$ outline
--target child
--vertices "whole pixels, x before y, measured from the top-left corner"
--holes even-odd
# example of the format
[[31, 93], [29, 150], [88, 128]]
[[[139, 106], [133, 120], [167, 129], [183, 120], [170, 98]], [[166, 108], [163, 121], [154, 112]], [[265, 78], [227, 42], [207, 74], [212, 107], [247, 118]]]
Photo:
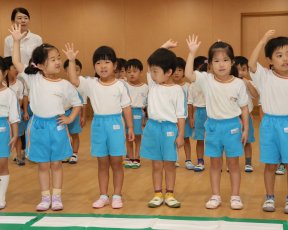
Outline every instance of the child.
[[[189, 83], [184, 81], [185, 75], [184, 76], [185, 67], [186, 63], [184, 59], [180, 57], [176, 57], [176, 69], [172, 76], [172, 78], [174, 83], [181, 86], [183, 90], [185, 97], [185, 102], [187, 106], [188, 96], [188, 89], [190, 84]], [[192, 165], [191, 156], [191, 151], [190, 138], [192, 135], [192, 127], [190, 127], [189, 120], [190, 119], [186, 118], [185, 123], [184, 145], [184, 149], [186, 158], [185, 163], [186, 169], [191, 170], [195, 169], [193, 163]]]
[[[243, 205], [239, 195], [240, 185], [240, 179], [239, 158], [243, 153], [243, 147], [241, 142], [246, 143], [248, 136], [248, 98], [245, 85], [243, 81], [229, 74], [234, 60], [233, 48], [228, 44], [224, 42], [216, 42], [209, 48], [208, 57], [208, 62], [213, 74], [204, 72], [194, 71], [193, 66], [194, 58], [201, 42], [198, 42], [198, 37], [193, 35], [186, 40], [190, 51], [188, 57], [185, 72], [186, 77], [197, 84], [205, 94], [207, 112], [208, 118], [205, 124], [206, 137], [205, 138], [205, 155], [210, 157], [210, 176], [212, 191], [212, 196], [206, 204], [206, 208], [211, 209], [215, 209], [221, 205], [220, 188], [220, 183], [222, 163], [222, 152], [225, 151], [226, 156], [230, 173], [232, 192], [230, 202], [231, 209], [242, 209]], [[243, 133], [239, 115], [242, 115], [243, 123]]]
[[126, 81], [127, 80], [125, 66], [127, 61], [125, 59], [121, 58], [117, 58], [117, 66], [115, 72], [115, 76], [117, 79], [121, 79]]
[[135, 138], [135, 153], [133, 147], [133, 142], [126, 140], [126, 144], [129, 161], [125, 164], [125, 168], [132, 168], [136, 169], [141, 166], [140, 161], [140, 146], [141, 142], [142, 128], [144, 120], [143, 114], [144, 114], [143, 110], [147, 104], [147, 100], [148, 88], [147, 84], [141, 82], [140, 79], [143, 68], [142, 62], [137, 59], [131, 59], [126, 62], [125, 68], [127, 79], [126, 85], [132, 102], [131, 105], [132, 107], [133, 123]]
[[[72, 144], [73, 154], [68, 160], [69, 164], [76, 164], [78, 161], [78, 154], [80, 142], [79, 135], [81, 132], [86, 122], [87, 99], [87, 97], [83, 91], [80, 95], [83, 100], [83, 106], [80, 112], [80, 113], [72, 123], [68, 124], [68, 129], [72, 140]], [[81, 62], [77, 59], [75, 60], [76, 66], [76, 73], [79, 78], [84, 78], [81, 75], [82, 66]], [[68, 104], [65, 109], [65, 116], [69, 116], [72, 110], [72, 106]], [[68, 77], [68, 71], [69, 61], [68, 59], [64, 62], [63, 66]]]
[[[5, 199], [6, 193], [8, 186], [10, 177], [8, 167], [8, 158], [10, 154], [10, 149], [13, 149], [17, 141], [18, 137], [18, 123], [20, 120], [18, 106], [17, 98], [14, 92], [3, 84], [5, 77], [7, 73], [7, 66], [5, 65], [4, 58], [0, 57], [0, 116], [0, 138], [1, 142], [0, 147], [0, 209], [4, 209], [6, 205], [6, 201]], [[11, 135], [10, 128], [12, 132], [12, 137]]]
[[[29, 122], [27, 132], [27, 142], [26, 151], [29, 160], [33, 161], [38, 163], [38, 170], [42, 199], [35, 209], [38, 211], [45, 211], [50, 208], [55, 211], [64, 209], [61, 199], [62, 179], [63, 170], [62, 169], [62, 160], [72, 155], [72, 150], [67, 131], [65, 125], [72, 122], [80, 111], [81, 101], [75, 88], [67, 81], [57, 76], [61, 69], [61, 61], [58, 49], [51, 45], [47, 44], [42, 44], [33, 51], [31, 59], [31, 65], [25, 69], [20, 59], [20, 41], [26, 34], [21, 32], [21, 25], [15, 25], [11, 27], [10, 32], [14, 40], [12, 57], [14, 66], [24, 79], [30, 90], [29, 96], [33, 115]], [[69, 117], [64, 116], [65, 111], [64, 108], [64, 101], [68, 101], [72, 104], [73, 109]], [[50, 194], [50, 170], [52, 177], [52, 185], [53, 187], [52, 200]]]
[[23, 107], [24, 87], [23, 83], [18, 79], [17, 78], [18, 73], [12, 62], [12, 57], [6, 57], [5, 56], [4, 61], [8, 69], [8, 72], [6, 76], [6, 86], [13, 90], [17, 97], [20, 108], [20, 121], [18, 124], [18, 138], [16, 144], [16, 151], [17, 155], [16, 160], [17, 165], [21, 166], [25, 165], [25, 156], [23, 156], [21, 151], [22, 149], [22, 145], [21, 138], [24, 134], [25, 129], [24, 125], [23, 116], [23, 111], [21, 108]]
[[100, 191], [100, 198], [92, 204], [92, 208], [101, 208], [109, 204], [108, 190], [109, 174], [109, 169], [111, 165], [113, 173], [114, 194], [112, 197], [112, 208], [117, 209], [124, 207], [121, 194], [123, 184], [124, 174], [122, 163], [122, 157], [126, 154], [124, 128], [121, 115], [123, 110], [128, 130], [127, 136], [129, 141], [133, 141], [134, 137], [133, 124], [131, 106], [131, 101], [127, 89], [122, 81], [115, 79], [116, 55], [113, 49], [106, 46], [102, 46], [96, 49], [93, 55], [93, 63], [96, 74], [101, 78], [86, 77], [88, 78], [78, 78], [75, 69], [75, 61], [78, 51], [75, 52], [73, 45], [66, 44], [66, 54], [69, 61], [68, 74], [71, 82], [78, 88], [79, 92], [85, 91], [91, 102], [94, 113], [94, 117], [91, 126], [91, 155], [97, 157], [98, 163], [98, 176]]
[[[196, 144], [197, 164], [194, 168], [194, 172], [201, 172], [205, 169], [204, 162], [204, 147], [205, 129], [204, 125], [207, 119], [206, 103], [204, 94], [200, 88], [196, 86], [196, 85], [193, 81], [189, 87], [188, 98], [188, 115], [191, 127], [194, 127], [193, 139], [196, 140]], [[203, 56], [197, 56], [194, 60], [193, 69], [196, 70], [208, 72], [207, 69], [207, 58]]]
[[[272, 212], [275, 211], [275, 199], [274, 195], [275, 173], [277, 164], [281, 162], [285, 164], [287, 170], [288, 158], [287, 150], [288, 148], [288, 105], [287, 101], [288, 95], [288, 37], [282, 37], [270, 38], [275, 35], [275, 30], [268, 30], [259, 42], [252, 53], [248, 63], [249, 64], [250, 74], [260, 94], [262, 109], [263, 107], [264, 116], [260, 125], [260, 158], [261, 162], [265, 163], [264, 177], [266, 192], [266, 199], [262, 207], [264, 211]], [[274, 68], [270, 69], [267, 69], [261, 66], [257, 61], [261, 51], [265, 45], [265, 55], [269, 63]], [[288, 195], [286, 198], [284, 212], [288, 215]]]
[[[176, 68], [176, 55], [167, 48], [176, 47], [177, 43], [169, 40], [163, 46], [152, 53], [148, 59], [148, 63], [150, 70], [147, 75], [147, 80], [149, 88], [148, 99], [148, 115], [149, 119], [143, 132], [143, 139], [141, 144], [140, 155], [145, 158], [152, 160], [152, 175], [155, 194], [153, 199], [148, 203], [148, 207], [153, 208], [161, 206], [164, 201], [167, 206], [173, 208], [179, 208], [182, 204], [174, 198], [174, 190], [176, 175], [175, 163], [177, 160], [177, 151], [176, 147], [181, 148], [184, 144], [184, 133], [186, 113], [185, 102], [185, 97], [181, 87], [173, 83], [172, 75]], [[162, 184], [163, 170], [165, 174], [166, 188], [165, 201], [162, 191]]]
[[241, 56], [236, 56], [234, 65], [237, 67], [239, 78], [243, 79], [244, 83], [245, 83], [248, 95], [248, 100], [249, 120], [249, 128], [248, 139], [246, 145], [244, 146], [245, 158], [245, 172], [253, 172], [252, 159], [252, 145], [251, 143], [255, 142], [254, 132], [254, 128], [251, 114], [254, 106], [253, 103], [252, 99], [258, 99], [259, 95], [257, 90], [255, 86], [251, 80], [247, 80], [249, 79], [249, 72], [248, 61], [245, 57]]

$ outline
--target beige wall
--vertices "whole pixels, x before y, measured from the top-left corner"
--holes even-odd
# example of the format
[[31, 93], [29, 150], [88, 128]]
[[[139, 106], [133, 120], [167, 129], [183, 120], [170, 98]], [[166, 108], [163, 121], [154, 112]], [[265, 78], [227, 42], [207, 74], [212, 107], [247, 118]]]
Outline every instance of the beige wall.
[[[61, 49], [67, 41], [73, 42], [80, 51], [79, 58], [84, 64], [83, 74], [93, 74], [93, 68], [91, 62], [91, 57], [96, 47], [105, 44], [114, 47], [119, 57], [130, 58], [139, 58], [145, 64], [149, 54], [161, 44], [169, 38], [179, 41], [179, 47], [175, 49], [177, 55], [186, 58], [187, 54], [185, 39], [188, 34], [194, 33], [198, 34], [203, 43], [198, 54], [206, 55], [208, 47], [218, 38], [228, 42], [234, 47], [236, 54], [240, 54], [241, 46], [241, 30], [240, 25], [241, 13], [247, 12], [288, 11], [288, 0], [179, 0], [68, 0], [53, 0], [47, 1], [29, 0], [0, 0], [0, 36], [1, 42], [9, 34], [7, 29], [10, 25], [10, 15], [13, 8], [20, 6], [26, 7], [31, 15], [31, 31], [41, 35], [45, 42], [49, 42]], [[0, 55], [3, 55], [3, 41], [0, 45]]]

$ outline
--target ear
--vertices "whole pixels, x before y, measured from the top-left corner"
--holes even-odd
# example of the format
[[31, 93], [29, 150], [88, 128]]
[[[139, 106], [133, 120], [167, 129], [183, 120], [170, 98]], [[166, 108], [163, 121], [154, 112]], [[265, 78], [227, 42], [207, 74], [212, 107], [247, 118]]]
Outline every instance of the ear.
[[115, 72], [117, 68], [117, 62], [115, 62], [114, 64], [113, 62], [113, 68]]
[[170, 76], [168, 77], [172, 76], [173, 71], [171, 70], [173, 69], [168, 69], [170, 70], [166, 71], [165, 75]]
[[269, 65], [273, 65], [272, 61], [273, 60], [268, 57], [266, 57], [266, 59], [269, 64]]

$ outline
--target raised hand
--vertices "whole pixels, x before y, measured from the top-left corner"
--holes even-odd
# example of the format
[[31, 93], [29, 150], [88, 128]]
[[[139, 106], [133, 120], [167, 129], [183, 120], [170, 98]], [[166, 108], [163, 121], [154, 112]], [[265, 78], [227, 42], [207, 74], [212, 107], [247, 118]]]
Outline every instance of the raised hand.
[[164, 43], [161, 47], [161, 48], [165, 48], [168, 49], [177, 47], [178, 44], [179, 43], [171, 39], [170, 39]]
[[21, 32], [21, 24], [17, 25], [18, 24], [15, 24], [11, 26], [11, 29], [8, 29], [12, 36], [14, 41], [19, 41], [26, 36], [27, 32], [28, 31], [26, 31], [22, 33]]
[[71, 43], [66, 43], [65, 46], [65, 51], [63, 48], [62, 50], [66, 56], [68, 60], [73, 61], [75, 60], [77, 55], [78, 55], [79, 51], [80, 50], [74, 51], [74, 45], [73, 43], [69, 44]]
[[269, 40], [274, 36], [276, 31], [274, 30], [268, 30], [264, 35], [261, 40], [266, 44], [268, 40]]
[[189, 50], [191, 53], [195, 54], [201, 44], [201, 41], [198, 41], [198, 36], [193, 34], [191, 38], [191, 35], [189, 35], [189, 36], [186, 40]]

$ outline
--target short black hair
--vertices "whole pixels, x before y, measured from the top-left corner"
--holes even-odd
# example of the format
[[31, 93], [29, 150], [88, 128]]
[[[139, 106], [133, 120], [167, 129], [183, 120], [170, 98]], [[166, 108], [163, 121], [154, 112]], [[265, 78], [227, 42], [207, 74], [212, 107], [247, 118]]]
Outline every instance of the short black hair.
[[208, 54], [208, 63], [211, 63], [215, 53], [220, 50], [221, 50], [225, 51], [227, 55], [233, 63], [234, 59], [234, 53], [233, 49], [231, 45], [225, 42], [221, 41], [218, 41], [213, 44], [212, 45], [209, 49]]
[[133, 67], [141, 71], [143, 70], [143, 65], [140, 60], [136, 59], [130, 59], [126, 62], [125, 67], [126, 72], [129, 68]]
[[27, 9], [26, 9], [22, 7], [16, 7], [18, 8], [14, 8], [11, 15], [11, 21], [15, 21], [16, 15], [17, 13], [21, 13], [27, 16], [28, 16], [29, 20], [30, 19], [30, 15]]
[[207, 72], [208, 70], [208, 63], [203, 63], [205, 64], [200, 65], [198, 69], [198, 71], [203, 72]]
[[113, 64], [116, 63], [117, 59], [116, 54], [113, 48], [112, 48], [108, 46], [101, 46], [95, 50], [93, 55], [92, 62], [93, 60], [93, 65], [100, 60], [108, 60], [112, 62]]
[[[75, 64], [80, 67], [80, 70], [82, 70], [82, 66], [81, 62], [77, 59], [75, 59]], [[63, 65], [63, 68], [66, 69], [69, 65], [69, 60], [68, 59], [66, 60], [65, 61]]]
[[238, 65], [242, 66], [241, 67], [246, 65], [248, 68], [248, 59], [246, 57], [242, 56], [235, 56], [234, 62], [236, 66]]
[[235, 77], [240, 78], [239, 75], [238, 69], [237, 68], [235, 64], [231, 66], [230, 75], [233, 75]]
[[279, 48], [281, 48], [285, 46], [288, 46], [288, 37], [277, 37], [269, 40], [265, 46], [264, 51], [265, 49], [265, 56], [270, 59], [272, 59], [272, 56], [275, 50]]
[[0, 70], [4, 75], [4, 73], [8, 68], [3, 57], [0, 56]]
[[193, 69], [195, 70], [199, 70], [204, 63], [207, 62], [207, 57], [203, 56], [199, 56], [195, 57], [193, 65]]
[[4, 61], [7, 69], [9, 69], [12, 65], [13, 67], [12, 57], [10, 56], [6, 57], [5, 56]]
[[171, 51], [165, 48], [159, 48], [151, 54], [147, 61], [149, 66], [156, 66], [161, 68], [164, 72], [165, 73], [171, 69], [173, 74], [175, 72], [177, 60], [176, 55]]
[[177, 57], [176, 60], [176, 68], [182, 69], [185, 70], [186, 62], [183, 58], [179, 57]]
[[126, 64], [127, 61], [123, 58], [117, 58], [117, 65], [116, 70], [120, 71], [122, 68], [125, 68]]

